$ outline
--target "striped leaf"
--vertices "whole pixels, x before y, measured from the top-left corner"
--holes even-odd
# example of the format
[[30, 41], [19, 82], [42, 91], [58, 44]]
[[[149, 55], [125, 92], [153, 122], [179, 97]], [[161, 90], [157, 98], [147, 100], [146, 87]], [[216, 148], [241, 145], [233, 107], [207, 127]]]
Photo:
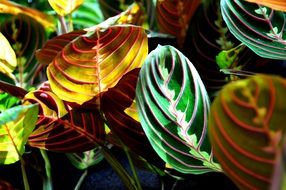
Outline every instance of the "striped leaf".
[[14, 190], [13, 186], [8, 182], [1, 179], [0, 180], [0, 188], [2, 188], [4, 190]]
[[26, 7], [23, 6], [7, 0], [1, 0], [0, 5], [0, 13], [4, 13], [9, 14], [16, 16], [21, 15], [25, 15], [31, 17], [32, 17], [44, 27], [47, 29], [54, 30], [56, 29], [55, 23], [53, 17], [52, 17], [49, 15], [39, 11], [38, 10]]
[[209, 110], [209, 100], [204, 86], [196, 70], [189, 60], [180, 52], [171, 46], [158, 46], [155, 50], [150, 53], [141, 69], [136, 89], [136, 101], [139, 113], [141, 124], [152, 146], [162, 159], [174, 168], [180, 172], [198, 174], [213, 171], [220, 171], [220, 166], [214, 162], [212, 151], [207, 135], [207, 118]]
[[27, 142], [29, 136], [32, 132], [35, 126], [37, 119], [38, 106], [33, 104], [26, 106], [17, 106], [12, 108], [5, 111], [0, 114], [0, 137], [1, 135], [0, 142], [0, 164], [10, 164], [14, 163], [19, 160], [22, 155], [24, 154], [25, 150], [25, 146]]
[[229, 29], [234, 36], [246, 45], [257, 54], [262, 57], [266, 58], [277, 59], [285, 59], [286, 55], [286, 28], [285, 30], [286, 15], [284, 12], [280, 12], [260, 5], [247, 2], [243, 0], [221, 0], [221, 11], [224, 19]]
[[165, 0], [163, 1], [157, 1], [156, 10], [156, 15], [160, 32], [170, 34], [176, 36], [179, 44], [181, 46], [183, 45], [186, 34], [188, 28], [189, 22], [201, 2], [201, 0]]
[[272, 8], [272, 9], [286, 12], [286, 1], [284, 0], [258, 0], [260, 1], [254, 0], [246, 0], [246, 1], [254, 3], [258, 3], [258, 4]]
[[67, 15], [71, 13], [81, 5], [84, 1], [85, 0], [48, 0], [48, 1], [51, 6], [56, 12], [59, 15], [63, 16]]
[[110, 88], [114, 87], [123, 75], [129, 71], [141, 67], [148, 52], [147, 39], [147, 35], [143, 28], [129, 25], [123, 26], [112, 26], [107, 28], [97, 27], [90, 28], [87, 34], [79, 36], [79, 37], [67, 44], [48, 67], [47, 72], [52, 91], [63, 100], [76, 103], [81, 104], [96, 97], [102, 92], [106, 91]]
[[236, 184], [241, 189], [269, 189], [270, 187], [277, 151], [282, 144], [284, 135], [286, 131], [284, 126], [286, 111], [285, 101], [286, 91], [286, 80], [276, 76], [266, 75], [256, 75], [246, 79], [227, 84], [215, 99], [211, 107], [211, 112], [208, 124], [209, 134], [210, 139], [213, 146], [215, 155], [222, 167], [224, 171]]
[[29, 93], [25, 96], [25, 104], [36, 103], [40, 104], [40, 110], [39, 117], [36, 128], [29, 137], [28, 145], [38, 148], [61, 152], [80, 152], [90, 150], [96, 146], [96, 143], [101, 141], [105, 133], [102, 119], [100, 118], [100, 114], [94, 110], [90, 111], [86, 110], [72, 109], [68, 106], [53, 93], [50, 91], [48, 86], [44, 86], [43, 88]]
[[17, 67], [14, 73], [16, 77], [19, 84], [18, 85], [24, 88], [29, 88], [29, 86], [33, 85], [39, 72], [41, 68], [36, 59], [35, 55], [35, 51], [41, 47], [46, 40], [46, 36], [45, 32], [44, 27], [33, 18], [25, 15], [21, 15], [6, 19], [4, 23], [1, 23], [0, 29], [3, 34], [8, 40], [12, 46], [16, 54], [17, 60]]

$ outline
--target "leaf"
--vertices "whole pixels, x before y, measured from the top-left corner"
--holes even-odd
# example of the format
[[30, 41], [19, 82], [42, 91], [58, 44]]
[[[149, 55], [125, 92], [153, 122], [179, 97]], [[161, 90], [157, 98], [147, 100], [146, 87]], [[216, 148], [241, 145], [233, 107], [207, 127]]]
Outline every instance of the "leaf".
[[74, 28], [79, 29], [90, 27], [96, 25], [100, 23], [104, 20], [102, 11], [101, 11], [98, 0], [85, 0], [81, 6], [76, 10], [72, 13], [72, 19], [74, 27]]
[[221, 9], [223, 18], [232, 34], [239, 40], [242, 42], [258, 55], [265, 58], [276, 59], [285, 59], [286, 53], [286, 31], [285, 27], [286, 17], [285, 13], [273, 10], [269, 8], [263, 7], [259, 5], [246, 2], [243, 0], [221, 0]]
[[52, 61], [60, 51], [62, 51], [64, 47], [70, 43], [75, 39], [80, 36], [85, 34], [89, 31], [92, 30], [96, 30], [96, 28], [101, 27], [107, 27], [116, 25], [121, 24], [127, 24], [140, 25], [145, 21], [141, 19], [142, 15], [142, 8], [139, 4], [135, 3], [134, 3], [125, 11], [115, 16], [110, 18], [99, 24], [95, 26], [82, 30], [73, 31], [59, 36], [57, 36], [48, 41], [47, 42], [41, 49], [36, 51], [36, 56], [40, 63], [44, 65], [47, 65], [52, 62]]
[[81, 5], [84, 1], [85, 0], [48, 0], [48, 1], [51, 6], [56, 12], [57, 14], [61, 16], [65, 16], [71, 13]]
[[189, 173], [198, 174], [213, 171], [221, 171], [219, 165], [213, 161], [212, 149], [208, 140], [207, 136], [207, 118], [209, 110], [209, 100], [203, 84], [195, 68], [187, 58], [180, 52], [172, 46], [158, 46], [155, 50], [150, 53], [141, 69], [136, 89], [136, 101], [141, 124], [152, 146], [159, 155], [164, 161], [175, 169], [183, 173]]
[[[108, 124], [108, 126], [111, 130], [111, 133], [115, 133], [123, 142], [132, 151], [146, 159], [152, 163], [158, 162], [161, 160], [154, 151], [151, 146], [141, 126], [139, 121], [135, 120], [129, 115], [124, 110], [129, 109], [135, 99], [135, 92], [139, 69], [134, 69], [123, 76], [116, 86], [110, 89], [102, 95], [101, 103], [101, 107]], [[116, 146], [122, 146], [119, 142]], [[136, 108], [133, 112], [137, 112]]]
[[32, 132], [35, 126], [37, 119], [38, 105], [30, 105], [28, 106], [17, 106], [12, 108], [5, 111], [0, 114], [0, 133], [1, 137], [0, 144], [0, 164], [11, 164], [19, 160], [22, 155], [25, 151], [25, 145], [27, 142], [29, 136]]
[[162, 1], [158, 0], [156, 6], [156, 17], [158, 22], [159, 30], [160, 32], [164, 33], [171, 34], [177, 37], [178, 44], [182, 47], [183, 44], [185, 39], [189, 23], [193, 15], [201, 2], [201, 0], [166, 0]]
[[271, 183], [271, 179], [274, 168], [276, 150], [282, 145], [285, 128], [283, 124], [286, 112], [285, 102], [286, 88], [286, 80], [277, 76], [265, 75], [255, 75], [246, 79], [230, 83], [224, 87], [215, 99], [211, 107], [211, 112], [208, 123], [209, 135], [214, 150], [214, 154], [221, 165], [223, 170], [234, 182], [240, 189], [269, 189]]
[[58, 36], [57, 36], [47, 41], [42, 48], [36, 51], [36, 57], [40, 63], [40, 64], [45, 65], [47, 65], [51, 63], [52, 61], [60, 51], [62, 51], [65, 46], [73, 40], [79, 36], [83, 34], [86, 34], [86, 31], [82, 30], [76, 30], [78, 31], [74, 31]]
[[[228, 82], [227, 75], [221, 72], [219, 67], [216, 62], [216, 56], [222, 51], [226, 51], [231, 50], [235, 47], [241, 44], [229, 31], [222, 17], [220, 10], [219, 1], [204, 1], [200, 6], [195, 14], [192, 19], [186, 38], [184, 48], [185, 55], [187, 56], [194, 65], [198, 71], [207, 90], [209, 95], [211, 98], [216, 95], [217, 90], [218, 91]], [[258, 65], [262, 63], [261, 58], [254, 53], [248, 48], [244, 48], [238, 55], [236, 65], [241, 67], [241, 69], [245, 70], [251, 65], [257, 64]]]
[[0, 113], [4, 111], [5, 110], [10, 108], [18, 103], [19, 103], [19, 99], [15, 97], [8, 94], [9, 93], [2, 93], [4, 92], [0, 93]]
[[77, 38], [64, 47], [64, 48], [56, 57], [48, 67], [47, 72], [52, 91], [63, 100], [76, 103], [80, 105], [94, 98], [103, 92], [115, 86], [122, 76], [129, 71], [141, 67], [148, 52], [147, 36], [143, 28], [129, 25], [127, 26], [113, 26], [106, 28], [99, 27], [91, 28], [86, 35], [82, 35]]
[[16, 16], [20, 14], [25, 14], [23, 15], [29, 16], [33, 18], [38, 22], [44, 27], [47, 29], [54, 30], [55, 30], [55, 23], [53, 17], [50, 16], [44, 13], [31, 8], [25, 7], [10, 1], [4, 0], [2, 0], [0, 3], [0, 13], [6, 13], [11, 14]]
[[43, 26], [37, 22], [34, 18], [24, 15], [18, 15], [18, 16], [6, 19], [4, 23], [1, 23], [0, 29], [4, 36], [8, 39], [14, 50], [16, 54], [17, 58], [17, 67], [14, 73], [20, 86], [27, 89], [37, 81], [37, 74], [39, 73], [42, 66], [38, 64], [35, 57], [35, 53], [36, 49], [40, 49], [46, 40], [46, 36], [45, 31]]
[[75, 153], [67, 153], [66, 155], [73, 165], [78, 169], [83, 170], [89, 168], [89, 167], [99, 163], [100, 162], [104, 159], [104, 157], [100, 149], [101, 148], [95, 148], [93, 149], [88, 151]]
[[286, 12], [286, 1], [282, 0], [262, 0], [258, 1], [252, 0], [244, 0], [246, 1], [259, 4], [265, 6], [269, 7], [275, 10], [282, 11]]
[[14, 190], [13, 186], [8, 182], [0, 179], [0, 187], [4, 190]]
[[133, 1], [131, 0], [112, 0], [98, 0], [99, 4], [105, 18], [109, 18], [119, 14], [123, 11], [127, 9], [128, 6], [132, 4]]
[[17, 65], [16, 55], [14, 51], [10, 45], [10, 44], [3, 34], [0, 31], [0, 46], [2, 47], [2, 51], [0, 53], [0, 72], [1, 72], [10, 77], [10, 78], [14, 78], [13, 74], [12, 73], [15, 69]]
[[23, 97], [29, 92], [24, 89], [11, 84], [7, 83], [3, 81], [0, 81], [0, 92], [3, 91], [3, 92], [7, 92], [7, 93], [20, 99], [21, 99], [25, 98]]
[[103, 122], [98, 111], [94, 110], [73, 109], [55, 95], [46, 87], [29, 93], [25, 97], [25, 104], [36, 103], [40, 105], [39, 119], [36, 128], [30, 136], [28, 142], [30, 146], [53, 151], [69, 153], [74, 152], [81, 152], [93, 149], [97, 143], [101, 142], [104, 137], [105, 133]]

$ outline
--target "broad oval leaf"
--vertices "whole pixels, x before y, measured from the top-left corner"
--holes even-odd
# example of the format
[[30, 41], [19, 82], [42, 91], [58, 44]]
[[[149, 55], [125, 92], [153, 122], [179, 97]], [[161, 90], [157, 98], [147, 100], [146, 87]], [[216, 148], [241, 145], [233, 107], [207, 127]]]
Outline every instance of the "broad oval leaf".
[[150, 53], [141, 69], [136, 89], [136, 101], [139, 113], [141, 124], [152, 146], [162, 159], [175, 169], [181, 172], [197, 174], [213, 171], [221, 171], [219, 166], [213, 159], [212, 149], [207, 136], [207, 118], [209, 110], [209, 101], [207, 93], [203, 84], [195, 68], [185, 56], [172, 46], [158, 46], [155, 50]]
[[286, 1], [284, 0], [258, 0], [260, 1], [254, 0], [244, 0], [246, 1], [254, 3], [258, 3], [258, 4], [272, 8], [272, 9], [281, 11], [286, 12]]
[[262, 57], [266, 58], [277, 59], [285, 59], [286, 55], [286, 28], [285, 30], [286, 15], [285, 13], [273, 10], [267, 7], [265, 7], [255, 4], [247, 2], [243, 0], [221, 0], [221, 11], [224, 19], [229, 29], [234, 36], [246, 45], [257, 54]]
[[51, 17], [51, 16], [39, 11], [38, 10], [26, 7], [23, 6], [7, 0], [2, 0], [0, 3], [0, 13], [4, 13], [11, 14], [16, 16], [21, 14], [24, 15], [32, 17], [44, 27], [48, 29], [55, 30], [55, 23], [53, 17]]
[[102, 92], [106, 91], [110, 88], [115, 86], [122, 76], [129, 71], [141, 67], [148, 52], [147, 35], [143, 28], [129, 25], [123, 26], [117, 25], [106, 28], [98, 27], [90, 29], [87, 34], [80, 36], [68, 44], [64, 48], [56, 57], [48, 67], [47, 72], [52, 91], [63, 100], [76, 103], [81, 104], [96, 97]]
[[67, 15], [71, 13], [81, 5], [84, 1], [85, 0], [48, 0], [48, 1], [51, 6], [56, 12], [58, 15], [63, 16]]
[[201, 2], [201, 0], [166, 0], [162, 1], [158, 0], [156, 6], [156, 17], [158, 22], [159, 30], [160, 32], [164, 33], [171, 34], [177, 37], [177, 39], [179, 46], [183, 45], [186, 34], [189, 24], [190, 21], [193, 15]]
[[45, 86], [43, 89], [28, 93], [25, 97], [25, 104], [38, 103], [40, 106], [39, 118], [35, 129], [29, 137], [28, 145], [38, 148], [61, 152], [80, 152], [90, 150], [94, 148], [98, 142], [101, 142], [105, 134], [104, 125], [99, 113], [95, 110], [85, 110], [73, 109], [68, 106], [60, 99]]
[[266, 75], [256, 75], [249, 78], [230, 83], [224, 87], [215, 99], [211, 107], [211, 112], [208, 124], [209, 136], [214, 149], [214, 154], [218, 160], [222, 167], [224, 172], [233, 180], [240, 189], [269, 189], [271, 183], [271, 179], [274, 168], [275, 156], [283, 143], [283, 137], [286, 131], [284, 126], [286, 111], [285, 101], [286, 91], [286, 80], [276, 76]]
[[20, 105], [6, 110], [0, 114], [0, 134], [1, 138], [0, 143], [0, 164], [10, 164], [14, 163], [19, 160], [22, 155], [25, 151], [25, 146], [27, 142], [29, 136], [32, 132], [34, 130], [37, 119], [38, 111], [38, 105], [33, 104], [26, 106]]
[[9, 42], [4, 35], [0, 32], [0, 47], [2, 47], [2, 51], [0, 53], [0, 72], [1, 72], [6, 75], [10, 77], [11, 77], [12, 73], [15, 69], [17, 65], [17, 62], [16, 55]]

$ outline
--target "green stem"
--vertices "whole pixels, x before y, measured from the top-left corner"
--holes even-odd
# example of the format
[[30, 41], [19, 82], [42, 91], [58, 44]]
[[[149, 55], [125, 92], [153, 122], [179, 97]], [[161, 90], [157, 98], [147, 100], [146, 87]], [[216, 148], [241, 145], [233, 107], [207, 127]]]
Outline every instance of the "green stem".
[[51, 169], [51, 165], [49, 159], [49, 158], [46, 151], [42, 149], [40, 149], [41, 154], [43, 158], [45, 165], [46, 178], [44, 178], [44, 181], [43, 190], [51, 190], [53, 189], [52, 184]]
[[128, 150], [128, 148], [125, 144], [124, 145], [122, 141], [121, 143], [123, 147], [123, 149], [126, 155], [129, 162], [129, 163], [131, 170], [133, 176], [138, 189], [138, 190], [142, 190], [142, 189], [138, 175], [135, 167], [133, 163], [132, 159]]
[[74, 30], [73, 27], [72, 14], [71, 12], [68, 16], [68, 31], [73, 31]]
[[130, 176], [128, 173], [115, 157], [112, 154], [106, 147], [102, 147], [102, 152], [106, 160], [114, 170], [119, 176], [126, 187], [127, 189], [134, 190], [138, 190], [134, 181]]
[[28, 181], [27, 175], [25, 169], [25, 163], [22, 157], [20, 157], [21, 167], [22, 174], [24, 185], [24, 189], [26, 190], [30, 190], [30, 187]]
[[75, 186], [74, 190], [79, 190], [80, 187], [88, 173], [88, 171], [86, 168], [85, 170], [78, 181], [76, 187]]

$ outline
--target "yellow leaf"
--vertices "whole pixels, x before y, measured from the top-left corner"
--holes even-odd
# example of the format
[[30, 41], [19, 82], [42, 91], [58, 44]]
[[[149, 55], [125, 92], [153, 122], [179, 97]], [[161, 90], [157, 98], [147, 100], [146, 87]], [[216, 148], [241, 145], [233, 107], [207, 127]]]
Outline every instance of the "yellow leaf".
[[15, 15], [23, 14], [28, 16], [32, 17], [40, 23], [46, 28], [53, 29], [53, 30], [55, 29], [55, 25], [52, 17], [35, 9], [30, 8], [22, 6], [13, 2], [10, 2], [6, 0], [0, 0], [0, 13], [5, 13]]
[[51, 6], [56, 12], [57, 14], [61, 16], [65, 16], [65, 15], [69, 14], [79, 7], [84, 1], [85, 0], [48, 0], [48, 1]]
[[286, 12], [286, 0], [258, 0], [260, 1], [254, 0], [244, 0], [252, 3], [256, 3], [260, 5], [266, 6], [279, 11], [283, 11]]
[[17, 65], [17, 62], [16, 55], [10, 44], [3, 34], [1, 32], [0, 35], [0, 45], [1, 49], [0, 54], [0, 72], [10, 77], [10, 78], [14, 78], [12, 74], [12, 73], [15, 69]]

